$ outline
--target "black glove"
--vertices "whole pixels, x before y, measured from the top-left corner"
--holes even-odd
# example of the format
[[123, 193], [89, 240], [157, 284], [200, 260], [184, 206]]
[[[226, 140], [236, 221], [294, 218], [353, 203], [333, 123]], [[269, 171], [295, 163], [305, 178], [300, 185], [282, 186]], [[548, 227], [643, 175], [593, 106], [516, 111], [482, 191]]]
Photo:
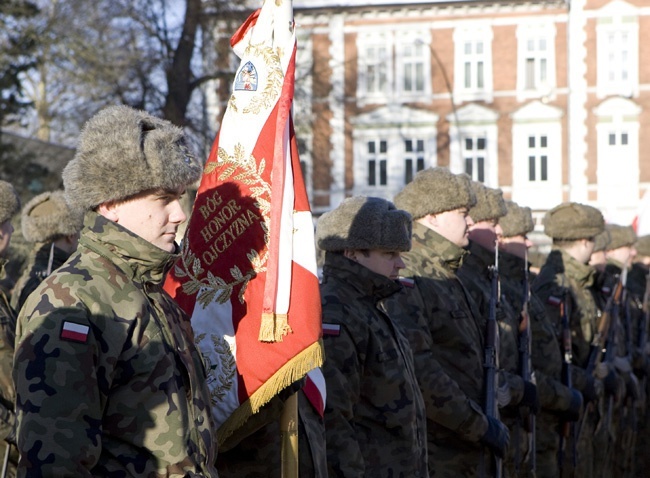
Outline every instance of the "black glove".
[[488, 421], [488, 428], [481, 440], [482, 443], [489, 447], [492, 452], [499, 458], [504, 458], [509, 445], [509, 432], [506, 426], [502, 422], [495, 418], [491, 417], [487, 417]]
[[593, 376], [589, 376], [587, 384], [581, 392], [585, 403], [596, 401], [598, 398], [598, 391], [596, 385], [596, 380]]
[[524, 381], [524, 393], [522, 398], [518, 405], [521, 407], [528, 407], [531, 413], [536, 414], [539, 412], [540, 408], [539, 398], [536, 385], [533, 383], [528, 381]]
[[610, 370], [606, 377], [603, 380], [604, 391], [608, 395], [616, 395], [619, 389], [619, 385], [617, 375], [613, 370]]
[[569, 407], [567, 410], [563, 410], [560, 414], [561, 421], [574, 422], [579, 420], [583, 405], [583, 395], [577, 390], [571, 387], [571, 397]]

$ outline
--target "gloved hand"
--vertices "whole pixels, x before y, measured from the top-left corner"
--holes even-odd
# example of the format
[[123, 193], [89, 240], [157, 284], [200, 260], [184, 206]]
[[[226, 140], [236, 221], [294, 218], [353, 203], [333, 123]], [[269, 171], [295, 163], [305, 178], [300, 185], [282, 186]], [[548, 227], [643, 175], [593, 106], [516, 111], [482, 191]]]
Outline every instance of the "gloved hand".
[[524, 393], [522, 398], [518, 405], [521, 407], [528, 407], [530, 413], [537, 414], [540, 408], [539, 398], [536, 385], [533, 383], [528, 381], [524, 381]]
[[571, 387], [571, 397], [569, 407], [568, 409], [561, 412], [560, 416], [563, 421], [572, 422], [578, 421], [579, 418], [582, 411], [583, 403], [583, 395], [577, 390]]
[[589, 375], [587, 383], [583, 390], [581, 392], [585, 403], [596, 401], [601, 393], [602, 387], [602, 382]]
[[509, 432], [506, 426], [502, 422], [495, 418], [487, 417], [488, 421], [488, 428], [481, 440], [482, 443], [489, 447], [492, 452], [499, 458], [504, 458], [506, 454], [509, 444]]

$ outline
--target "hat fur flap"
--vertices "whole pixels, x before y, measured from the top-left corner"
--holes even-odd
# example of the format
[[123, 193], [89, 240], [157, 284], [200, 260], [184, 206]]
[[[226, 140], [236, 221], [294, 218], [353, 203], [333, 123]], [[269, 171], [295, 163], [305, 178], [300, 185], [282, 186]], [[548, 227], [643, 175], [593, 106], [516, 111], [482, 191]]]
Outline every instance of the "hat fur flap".
[[396, 207], [410, 213], [414, 219], [419, 219], [430, 214], [437, 214], [465, 207], [470, 208], [476, 204], [476, 197], [472, 189], [470, 176], [463, 174], [453, 174], [445, 167], [435, 167], [420, 171], [410, 183], [406, 185], [402, 191], [395, 196], [394, 202]]
[[412, 219], [409, 213], [395, 208], [391, 202], [381, 198], [356, 196], [344, 200], [337, 208], [322, 215], [318, 221], [316, 235], [318, 247], [324, 251], [365, 250], [409, 251], [411, 247]]
[[605, 229], [609, 232], [610, 238], [609, 242], [607, 245], [605, 251], [614, 250], [623, 247], [631, 247], [637, 242], [637, 236], [632, 226], [626, 226], [611, 224], [606, 224]]
[[20, 200], [13, 185], [6, 181], [0, 180], [0, 225], [11, 219], [20, 209]]
[[475, 223], [494, 220], [498, 219], [506, 214], [505, 202], [501, 190], [497, 189], [489, 188], [482, 183], [476, 181], [472, 181], [471, 186], [476, 198], [476, 204], [470, 209], [468, 214]]
[[641, 256], [646, 256], [650, 257], [650, 235], [645, 235], [637, 238], [635, 245], [635, 249], [637, 250], [637, 254]]
[[568, 240], [590, 239], [595, 237], [604, 230], [604, 219], [602, 213], [597, 209], [591, 206], [573, 202], [567, 202], [559, 205], [547, 212], [544, 219], [545, 234], [553, 239]]
[[594, 247], [593, 252], [601, 252], [607, 250], [611, 239], [610, 233], [607, 228], [599, 234], [594, 237], [594, 243], [595, 243]]
[[532, 213], [530, 207], [523, 207], [512, 201], [505, 201], [506, 210], [507, 210], [506, 214], [499, 219], [499, 224], [502, 230], [502, 236], [505, 237], [525, 236], [534, 230], [534, 223], [532, 217]]
[[106, 202], [122, 200], [144, 191], [155, 189], [171, 190], [188, 185], [198, 180], [202, 171], [202, 165], [188, 150], [182, 129], [165, 120], [153, 116], [145, 112], [122, 105], [105, 108], [88, 121], [81, 132], [76, 154], [63, 171], [62, 175], [67, 203], [84, 211]]
[[68, 236], [80, 232], [83, 222], [83, 215], [78, 211], [74, 211], [67, 205], [63, 191], [44, 192], [32, 199], [23, 207], [21, 218], [21, 224], [23, 236], [28, 242], [36, 243], [41, 242], [50, 242], [58, 236]]

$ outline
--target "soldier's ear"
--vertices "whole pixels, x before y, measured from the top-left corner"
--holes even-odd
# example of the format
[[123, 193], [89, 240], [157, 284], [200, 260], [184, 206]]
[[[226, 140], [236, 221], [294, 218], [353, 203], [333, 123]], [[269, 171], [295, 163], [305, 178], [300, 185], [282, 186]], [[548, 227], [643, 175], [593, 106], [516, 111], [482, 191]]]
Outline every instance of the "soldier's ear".
[[357, 262], [356, 251], [354, 250], [346, 249], [343, 251], [343, 255], [347, 258], [355, 262]]
[[115, 202], [110, 202], [106, 203], [103, 203], [98, 206], [97, 211], [99, 214], [114, 222], [118, 222], [119, 218], [118, 210], [116, 206], [117, 206]]

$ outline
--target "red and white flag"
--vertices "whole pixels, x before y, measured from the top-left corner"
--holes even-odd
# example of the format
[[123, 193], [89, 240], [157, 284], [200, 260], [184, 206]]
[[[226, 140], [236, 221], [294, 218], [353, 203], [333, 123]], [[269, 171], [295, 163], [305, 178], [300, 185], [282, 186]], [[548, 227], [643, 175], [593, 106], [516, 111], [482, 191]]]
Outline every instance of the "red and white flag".
[[266, 0], [262, 7], [248, 18], [231, 39], [231, 45], [241, 60], [221, 127], [208, 158], [183, 243], [182, 254], [166, 281], [165, 288], [190, 316], [196, 342], [206, 365], [214, 415], [221, 442], [281, 390], [310, 374], [305, 394], [315, 393], [313, 403], [324, 403], [324, 388], [319, 369], [323, 360], [321, 333], [321, 307], [316, 267], [313, 222], [301, 171], [291, 113], [294, 90], [296, 45], [291, 0]]

